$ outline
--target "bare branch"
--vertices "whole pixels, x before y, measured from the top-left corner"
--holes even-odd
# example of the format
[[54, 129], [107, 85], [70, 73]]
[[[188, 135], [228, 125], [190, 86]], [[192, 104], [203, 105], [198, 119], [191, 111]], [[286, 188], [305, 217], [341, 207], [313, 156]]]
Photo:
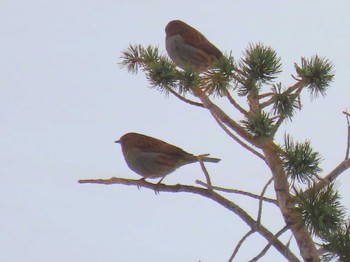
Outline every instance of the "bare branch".
[[273, 128], [274, 129], [273, 131], [273, 135], [275, 135], [278, 130], [280, 126], [284, 121], [286, 118], [286, 117], [281, 115], [277, 118], [279, 119], [275, 122], [275, 124]]
[[[295, 94], [297, 94], [298, 98], [302, 90], [304, 83], [302, 80], [300, 80], [292, 86], [291, 86], [285, 91], [288, 92], [291, 94], [295, 91], [294, 95]], [[272, 96], [270, 99], [260, 104], [261, 108], [264, 108], [274, 103], [274, 99]]]
[[81, 183], [85, 183], [102, 184], [109, 185], [114, 184], [133, 185], [131, 186], [145, 187], [154, 190], [158, 192], [171, 192], [175, 193], [180, 192], [185, 192], [200, 195], [204, 197], [208, 198], [216, 202], [227, 209], [231, 211], [241, 218], [250, 228], [255, 229], [256, 227], [258, 233], [264, 237], [273, 246], [289, 261], [294, 262], [300, 262], [298, 258], [280, 241], [266, 228], [262, 226], [257, 228], [257, 222], [243, 209], [233, 202], [227, 199], [210, 189], [203, 188], [192, 186], [179, 184], [175, 185], [156, 184], [150, 183], [142, 179], [138, 180], [121, 178], [113, 177], [109, 179], [82, 179], [77, 182]]
[[[350, 113], [349, 113], [345, 111], [343, 111], [343, 115], [344, 114], [349, 117], [350, 117]], [[348, 122], [349, 124], [349, 121]]]
[[346, 153], [345, 158], [345, 160], [349, 158], [350, 142], [350, 120], [349, 122], [350, 114], [347, 112], [343, 111], [343, 112], [346, 116], [347, 123], [348, 127], [347, 145]]
[[199, 88], [193, 88], [192, 90], [193, 94], [201, 100], [206, 109], [208, 109], [212, 115], [217, 117], [222, 122], [236, 132], [243, 138], [247, 141], [254, 145], [255, 145], [255, 142], [252, 136], [246, 131], [235, 121], [228, 116], [222, 109], [212, 102], [204, 92]]
[[171, 88], [169, 86], [165, 86], [166, 89], [175, 96], [182, 101], [191, 105], [192, 105], [204, 108], [204, 105], [201, 103], [196, 102], [188, 99], [182, 96], [175, 91]]
[[266, 97], [272, 96], [275, 94], [273, 92], [270, 92], [266, 93], [258, 95], [258, 98], [261, 99], [265, 98]]
[[[334, 169], [327, 175], [323, 178], [320, 178], [318, 183], [317, 183], [315, 187], [317, 191], [320, 190], [334, 181], [339, 175], [345, 171], [350, 168], [349, 150], [350, 144], [350, 123], [349, 118], [350, 114], [349, 113], [344, 111], [343, 113], [345, 114], [347, 118], [348, 128], [348, 138], [346, 154], [346, 158]], [[304, 192], [305, 195], [309, 194], [309, 189]]]
[[269, 185], [273, 182], [273, 178], [270, 178], [268, 182], [267, 182], [263, 188], [263, 189], [260, 196], [261, 197], [259, 201], [258, 218], [257, 216], [258, 227], [261, 223], [262, 210], [263, 200], [264, 196], [267, 189]]
[[205, 166], [203, 161], [203, 157], [207, 156], [209, 154], [204, 154], [206, 155], [201, 155], [197, 156], [197, 158], [200, 164], [202, 170], [205, 176], [207, 182], [207, 186], [208, 188], [212, 188], [212, 186], [210, 176]]
[[[264, 201], [277, 205], [277, 201], [274, 199], [269, 198], [261, 196], [248, 192], [240, 190], [233, 189], [229, 189], [216, 186], [212, 186], [211, 189], [227, 193], [231, 193], [238, 194], [246, 196], [263, 201]], [[208, 187], [208, 184], [198, 180], [196, 180], [196, 183], [203, 186]]]
[[246, 116], [249, 113], [238, 104], [227, 90], [225, 90], [225, 95], [228, 99], [231, 104], [244, 115]]
[[[271, 246], [271, 243], [268, 243], [266, 247], [255, 257], [248, 262], [255, 262], [257, 261], [265, 255]], [[275, 236], [276, 239], [285, 232], [289, 229], [288, 226], [286, 226], [278, 232]]]
[[286, 242], [286, 246], [288, 246], [289, 248], [292, 238], [293, 238], [293, 234], [292, 234], [289, 239], [287, 243]]
[[252, 148], [246, 144], [241, 140], [234, 134], [230, 131], [220, 119], [214, 115], [213, 116], [214, 118], [221, 128], [232, 138], [239, 144], [243, 147], [247, 149], [249, 151], [257, 156], [266, 162], [265, 157], [260, 153]]
[[255, 232], [255, 230], [251, 229], [253, 230], [251, 230], [245, 234], [242, 238], [238, 243], [235, 248], [234, 252], [233, 253], [229, 259], [228, 262], [232, 262], [234, 258], [237, 254], [241, 246], [247, 238]]
[[[320, 180], [315, 186], [316, 191], [320, 190], [334, 181], [339, 175], [345, 171], [350, 168], [350, 159], [345, 159], [347, 160], [344, 160], [334, 169], [326, 176], [325, 177], [320, 179]], [[307, 190], [302, 194], [308, 195], [310, 192], [311, 191]]]

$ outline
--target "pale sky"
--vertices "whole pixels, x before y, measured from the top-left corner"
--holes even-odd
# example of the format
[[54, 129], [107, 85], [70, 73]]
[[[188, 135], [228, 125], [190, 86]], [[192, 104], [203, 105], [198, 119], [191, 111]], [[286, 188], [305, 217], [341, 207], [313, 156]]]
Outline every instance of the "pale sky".
[[[324, 158], [322, 166], [325, 175], [344, 159], [346, 146], [346, 122], [342, 111], [350, 107], [349, 79], [350, 2], [346, 0], [332, 1], [283, 1], [279, 0], [261, 1], [106, 1], [90, 1], [0, 0], [0, 89], [1, 93], [0, 114], [0, 260], [8, 262], [68, 262], [165, 261], [169, 262], [188, 261], [216, 262], [227, 261], [239, 240], [249, 229], [240, 218], [212, 201], [190, 194], [161, 193], [156, 196], [153, 191], [118, 185], [78, 185], [77, 180], [84, 178], [108, 178], [113, 176], [140, 178], [125, 165], [119, 144], [112, 143], [126, 132], [139, 132], [162, 139], [195, 154], [208, 153], [223, 160], [219, 163], [206, 165], [215, 185], [259, 193], [270, 176], [269, 171], [260, 160], [232, 141], [216, 124], [207, 111], [184, 104], [172, 96], [167, 97], [151, 88], [143, 74], [132, 75], [118, 65], [121, 53], [129, 44], [156, 45], [165, 53], [164, 29], [169, 20], [180, 19], [198, 29], [223, 52], [231, 52], [238, 61], [248, 44], [261, 42], [275, 49], [282, 59], [283, 72], [278, 79], [285, 86], [293, 85], [294, 62], [300, 63], [300, 56], [310, 57], [315, 54], [329, 58], [335, 65], [335, 79], [328, 90], [326, 97], [311, 101], [306, 91], [302, 99], [304, 107], [294, 119], [281, 127], [276, 140], [281, 142], [285, 131], [296, 140], [311, 140], [313, 146]], [[169, 184], [193, 184], [196, 179], [204, 179], [198, 163], [180, 168], [163, 181]], [[257, 255], [266, 244], [258, 234], [245, 243], [235, 261], [244, 262]], [[275, 232], [282, 228], [279, 210], [265, 204], [263, 221]], [[338, 180], [345, 205], [350, 208], [350, 171], [346, 171]], [[230, 198], [256, 217], [257, 201], [233, 194]], [[285, 261], [280, 254], [271, 249], [261, 261]], [[215, 99], [233, 117], [239, 116], [228, 104]], [[287, 242], [291, 233], [287, 233], [281, 239]], [[274, 197], [273, 191], [269, 190], [269, 196]]]

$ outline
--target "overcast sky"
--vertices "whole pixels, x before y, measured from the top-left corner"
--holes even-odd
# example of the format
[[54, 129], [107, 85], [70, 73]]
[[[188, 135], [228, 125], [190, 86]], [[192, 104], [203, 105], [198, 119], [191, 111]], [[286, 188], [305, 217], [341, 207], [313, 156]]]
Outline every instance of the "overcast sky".
[[[231, 52], [238, 61], [248, 44], [261, 42], [275, 49], [282, 59], [283, 71], [278, 80], [285, 86], [293, 85], [294, 62], [300, 63], [300, 56], [310, 57], [315, 54], [329, 58], [334, 63], [336, 76], [325, 97], [312, 101], [306, 92], [302, 98], [303, 108], [292, 122], [282, 126], [276, 138], [281, 142], [285, 132], [291, 134], [295, 140], [311, 140], [313, 147], [323, 155], [324, 176], [344, 158], [346, 146], [346, 121], [341, 112], [350, 106], [349, 77], [350, 1], [283, 1], [279, 0], [261, 1], [150, 1], [90, 1], [0, 0], [0, 7], [0, 201], [0, 261], [59, 262], [83, 261], [87, 262], [184, 261], [220, 262], [227, 261], [239, 240], [249, 229], [237, 216], [207, 199], [189, 194], [162, 193], [155, 195], [153, 191], [118, 185], [111, 186], [78, 184], [77, 180], [84, 178], [108, 178], [114, 176], [138, 178], [125, 164], [119, 145], [112, 142], [125, 133], [132, 131], [157, 137], [195, 154], [206, 153], [222, 158], [222, 163], [206, 165], [216, 185], [259, 193], [271, 175], [262, 161], [244, 150], [225, 134], [205, 110], [184, 104], [172, 96], [167, 97], [150, 87], [143, 74], [131, 75], [119, 66], [121, 51], [131, 43], [157, 46], [165, 53], [164, 28], [172, 19], [181, 19], [199, 30], [223, 52]], [[194, 164], [179, 169], [163, 181], [169, 184], [181, 183], [193, 184], [196, 179], [203, 179], [199, 164]], [[236, 261], [244, 262], [256, 255], [267, 244], [257, 235], [249, 239], [244, 245]], [[282, 227], [279, 210], [266, 204], [263, 221], [275, 232]], [[349, 175], [349, 170], [338, 179], [345, 206], [350, 207]], [[235, 194], [230, 198], [248, 210], [252, 216], [256, 216], [257, 202]], [[284, 261], [280, 255], [272, 249], [261, 261]], [[216, 99], [234, 117], [239, 116], [232, 108]], [[281, 237], [283, 241], [288, 241], [290, 232]]]

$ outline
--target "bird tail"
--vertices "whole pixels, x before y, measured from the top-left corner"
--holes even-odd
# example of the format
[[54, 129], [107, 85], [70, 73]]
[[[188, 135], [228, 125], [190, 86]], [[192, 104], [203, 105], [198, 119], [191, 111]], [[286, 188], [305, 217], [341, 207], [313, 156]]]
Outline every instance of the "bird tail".
[[201, 154], [203, 155], [198, 155], [197, 157], [198, 161], [203, 160], [201, 161], [208, 162], [216, 163], [222, 160], [218, 158], [207, 157], [211, 154]]

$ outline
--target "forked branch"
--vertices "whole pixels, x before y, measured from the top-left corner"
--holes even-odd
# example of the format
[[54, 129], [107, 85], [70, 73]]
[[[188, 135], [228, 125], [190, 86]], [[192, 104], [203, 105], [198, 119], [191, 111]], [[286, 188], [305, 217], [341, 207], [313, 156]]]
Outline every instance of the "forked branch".
[[113, 177], [109, 179], [82, 179], [77, 182], [84, 184], [88, 183], [95, 184], [104, 184], [106, 185], [119, 184], [131, 186], [144, 187], [151, 189], [157, 192], [171, 192], [175, 193], [180, 192], [185, 192], [200, 195], [204, 197], [208, 198], [216, 202], [222, 206], [236, 214], [238, 216], [252, 229], [256, 228], [258, 233], [261, 235], [285, 257], [288, 261], [295, 262], [299, 262], [299, 259], [280, 241], [266, 228], [262, 226], [257, 229], [257, 223], [248, 213], [236, 204], [210, 189], [186, 185], [177, 184], [175, 185], [155, 184], [147, 182], [143, 179], [138, 180], [121, 178]]

